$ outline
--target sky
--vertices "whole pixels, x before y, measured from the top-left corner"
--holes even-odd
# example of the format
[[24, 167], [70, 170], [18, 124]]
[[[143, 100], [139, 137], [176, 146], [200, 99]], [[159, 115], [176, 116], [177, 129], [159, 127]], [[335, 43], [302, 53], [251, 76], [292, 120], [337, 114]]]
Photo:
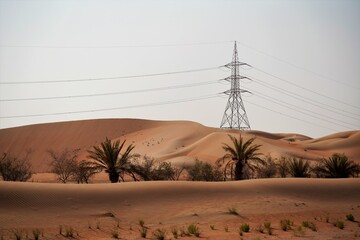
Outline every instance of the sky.
[[[227, 96], [221, 93], [230, 88], [230, 84], [222, 80], [230, 75], [230, 70], [222, 66], [231, 62], [235, 40], [240, 60], [253, 66], [241, 68], [241, 74], [253, 79], [241, 81], [241, 88], [252, 91], [242, 96], [251, 128], [257, 130], [278, 133], [296, 133], [318, 137], [342, 131], [360, 130], [360, 0], [295, 0], [291, 1], [269, 0], [265, 1], [255, 0], [244, 1], [224, 0], [73, 0], [0, 0], [0, 128], [5, 128], [42, 123], [88, 119], [115, 118], [134, 118], [158, 120], [190, 120], [212, 127], [219, 127], [227, 102]], [[142, 76], [147, 74], [171, 73], [162, 75]], [[204, 71], [181, 72], [200, 69]], [[130, 78], [115, 77], [138, 76]]]

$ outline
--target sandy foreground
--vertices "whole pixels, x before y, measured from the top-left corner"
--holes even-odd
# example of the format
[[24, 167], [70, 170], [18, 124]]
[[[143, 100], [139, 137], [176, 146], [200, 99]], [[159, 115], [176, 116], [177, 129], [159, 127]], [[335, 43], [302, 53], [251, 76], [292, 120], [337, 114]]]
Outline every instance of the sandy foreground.
[[[111, 239], [113, 231], [118, 232], [121, 239], [141, 239], [138, 223], [141, 218], [149, 228], [147, 237], [152, 239], [152, 232], [159, 228], [165, 230], [167, 239], [174, 238], [170, 230], [185, 228], [190, 224], [197, 224], [201, 232], [200, 239], [360, 239], [360, 223], [346, 220], [346, 215], [352, 213], [356, 220], [360, 220], [360, 179], [277, 179], [263, 179], [213, 183], [197, 182], [134, 182], [111, 184], [88, 184], [84, 185], [72, 184], [0, 182], [0, 235], [5, 239], [12, 239], [14, 231], [20, 230], [32, 237], [32, 230], [39, 227], [44, 233], [43, 239], [66, 239], [59, 232], [59, 226], [63, 225], [75, 229], [75, 239]], [[257, 232], [258, 225], [271, 221], [273, 235]], [[293, 230], [282, 231], [279, 223], [281, 219], [288, 219], [294, 222]], [[314, 222], [317, 228], [316, 232], [307, 228], [297, 229], [304, 220]], [[250, 224], [250, 232], [239, 236], [238, 227], [244, 223]], [[341, 219], [345, 225], [344, 230], [337, 229], [332, 223]], [[234, 207], [239, 215], [230, 214], [228, 209]], [[178, 239], [198, 239], [193, 236], [185, 236]]]

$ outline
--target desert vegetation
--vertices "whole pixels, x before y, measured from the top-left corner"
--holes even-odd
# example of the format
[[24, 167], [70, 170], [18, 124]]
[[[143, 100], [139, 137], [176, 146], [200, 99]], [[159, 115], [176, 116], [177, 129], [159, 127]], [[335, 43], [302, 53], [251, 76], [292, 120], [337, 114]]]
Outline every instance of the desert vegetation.
[[51, 164], [51, 170], [57, 177], [57, 179], [63, 183], [67, 183], [69, 181], [75, 181], [78, 183], [88, 183], [92, 176], [99, 172], [98, 168], [94, 167], [92, 163], [88, 161], [84, 160], [79, 161], [77, 160], [78, 156], [78, 149], [74, 150], [64, 149], [63, 151], [57, 152], [53, 150], [48, 150], [48, 154], [50, 155], [51, 161], [50, 166]]
[[257, 167], [257, 163], [263, 163], [263, 160], [259, 157], [262, 155], [259, 151], [261, 145], [253, 144], [255, 137], [245, 141], [241, 135], [240, 135], [238, 139], [232, 136], [233, 135], [228, 135], [233, 145], [229, 145], [223, 142], [223, 150], [225, 151], [225, 155], [217, 162], [220, 164], [225, 164], [224, 169], [224, 173], [226, 180], [228, 172], [230, 172], [230, 179], [241, 180], [246, 178], [246, 171], [254, 171]]
[[108, 173], [110, 182], [113, 183], [119, 182], [120, 177], [123, 182], [124, 180], [124, 174], [131, 171], [131, 165], [130, 163], [133, 158], [138, 156], [135, 154], [131, 154], [135, 146], [131, 144], [127, 146], [127, 147], [123, 153], [121, 152], [124, 147], [126, 140], [122, 141], [118, 140], [112, 143], [110, 139], [106, 138], [99, 146], [94, 146], [93, 149], [88, 151], [89, 155], [88, 158], [93, 160], [93, 163], [96, 168], [103, 170]]
[[31, 167], [28, 159], [29, 159], [30, 152], [28, 152], [25, 156], [24, 158], [18, 158], [9, 153], [4, 153], [2, 157], [1, 159], [0, 157], [0, 175], [4, 181], [26, 181], [30, 179], [32, 175], [30, 168]]

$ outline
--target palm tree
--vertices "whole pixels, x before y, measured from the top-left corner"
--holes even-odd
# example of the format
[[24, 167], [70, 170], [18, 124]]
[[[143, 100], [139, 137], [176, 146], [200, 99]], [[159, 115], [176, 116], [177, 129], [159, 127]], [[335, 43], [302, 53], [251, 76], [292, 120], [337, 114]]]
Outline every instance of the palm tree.
[[334, 153], [332, 156], [327, 159], [323, 159], [319, 164], [318, 166], [314, 168], [314, 170], [317, 174], [318, 176], [328, 178], [345, 178], [359, 174], [359, 165], [355, 163], [352, 161], [348, 160], [348, 158], [345, 154]]
[[239, 140], [230, 135], [228, 135], [232, 142], [232, 146], [227, 144], [223, 143], [223, 148], [226, 153], [219, 161], [226, 162], [224, 171], [225, 175], [225, 178], [227, 178], [227, 173], [229, 167], [230, 169], [232, 179], [233, 177], [233, 172], [235, 176], [235, 180], [239, 180], [244, 179], [244, 168], [249, 167], [252, 171], [256, 166], [252, 163], [263, 163], [263, 159], [259, 158], [262, 154], [257, 152], [261, 146], [257, 144], [253, 144], [254, 138], [244, 141], [240, 133]]
[[309, 162], [300, 158], [301, 159], [295, 158], [291, 158], [289, 162], [288, 163], [288, 170], [289, 174], [293, 177], [301, 178], [308, 177], [310, 176], [309, 171], [310, 173], [310, 166]]
[[120, 176], [124, 182], [123, 175], [129, 168], [130, 160], [136, 155], [132, 155], [131, 152], [135, 146], [131, 144], [126, 148], [125, 152], [121, 154], [121, 150], [122, 150], [126, 141], [125, 139], [120, 145], [120, 139], [113, 143], [107, 137], [104, 142], [102, 142], [100, 146], [93, 146], [94, 149], [87, 152], [89, 153], [88, 158], [94, 159], [94, 165], [98, 168], [106, 171], [109, 175], [109, 179], [111, 183], [118, 183]]

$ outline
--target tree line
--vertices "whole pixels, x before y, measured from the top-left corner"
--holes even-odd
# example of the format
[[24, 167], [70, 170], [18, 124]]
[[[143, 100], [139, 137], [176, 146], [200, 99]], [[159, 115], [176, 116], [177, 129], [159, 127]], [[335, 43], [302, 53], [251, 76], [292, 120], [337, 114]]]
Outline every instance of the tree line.
[[[213, 165], [196, 159], [194, 164], [190, 165], [175, 166], [170, 162], [158, 162], [153, 158], [133, 153], [135, 145], [131, 144], [125, 147], [126, 140], [122, 141], [112, 141], [107, 138], [97, 146], [88, 151], [87, 160], [78, 160], [79, 149], [71, 150], [65, 149], [59, 153], [53, 150], [47, 151], [51, 160], [51, 172], [57, 176], [58, 181], [65, 183], [71, 181], [79, 183], [87, 183], [97, 173], [104, 171], [108, 174], [108, 178], [111, 183], [128, 180], [137, 181], [179, 180], [180, 176], [191, 181], [217, 181], [238, 180], [256, 178], [287, 177], [306, 177], [337, 178], [358, 177], [360, 173], [360, 165], [348, 159], [345, 154], [335, 153], [330, 158], [324, 158], [314, 164], [307, 160], [294, 157], [283, 157], [274, 160], [270, 155], [264, 157], [260, 152], [261, 145], [254, 143], [255, 137], [245, 140], [241, 135], [237, 138], [229, 135], [231, 144], [223, 143], [222, 147], [225, 153]], [[15, 158], [10, 154], [4, 153], [0, 161], [0, 175], [4, 181], [26, 181], [30, 179], [31, 175], [29, 160], [30, 152], [28, 152], [24, 158]]]

